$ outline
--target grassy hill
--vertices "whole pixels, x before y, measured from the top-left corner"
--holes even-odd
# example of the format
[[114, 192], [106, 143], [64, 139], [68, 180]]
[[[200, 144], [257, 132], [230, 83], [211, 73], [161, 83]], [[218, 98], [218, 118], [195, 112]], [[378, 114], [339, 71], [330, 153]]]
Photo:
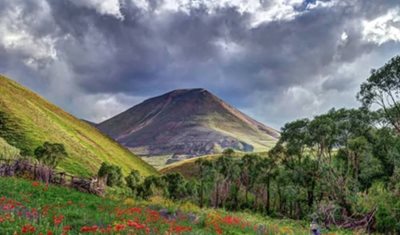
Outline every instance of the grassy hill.
[[36, 94], [13, 81], [5, 77], [0, 75], [0, 136], [10, 144], [20, 149], [23, 154], [32, 155], [35, 148], [42, 144], [46, 141], [59, 143], [63, 143], [69, 155], [68, 159], [61, 162], [59, 168], [73, 174], [77, 174], [86, 176], [96, 173], [101, 163], [105, 161], [122, 167], [123, 172], [126, 174], [132, 169], [138, 169], [142, 175], [158, 174], [155, 169], [111, 139], [101, 133], [94, 127], [86, 122], [78, 119], [52, 104]]
[[[199, 158], [205, 159], [208, 160], [215, 160], [223, 155], [219, 154], [209, 154], [211, 155], [206, 155], [199, 157], [184, 160], [174, 163], [167, 165], [164, 167], [160, 169], [160, 172], [164, 174], [171, 173], [179, 173], [183, 175], [184, 177], [189, 178], [194, 178], [198, 176], [199, 174], [199, 170], [195, 163]], [[237, 153], [237, 152], [232, 155], [233, 158], [239, 158], [243, 157], [246, 153]], [[258, 153], [250, 153], [253, 154], [257, 154], [261, 156], [267, 155], [266, 154], [266, 152], [262, 152]]]

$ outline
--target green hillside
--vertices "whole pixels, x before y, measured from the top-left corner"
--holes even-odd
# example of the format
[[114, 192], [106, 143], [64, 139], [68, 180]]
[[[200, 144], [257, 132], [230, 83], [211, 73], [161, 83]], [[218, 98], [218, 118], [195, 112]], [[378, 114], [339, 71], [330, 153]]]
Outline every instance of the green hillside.
[[156, 170], [152, 167], [111, 139], [100, 133], [96, 128], [85, 122], [78, 119], [45, 100], [41, 97], [11, 80], [5, 77], [0, 75], [0, 136], [10, 144], [18, 148], [26, 155], [32, 155], [35, 148], [42, 144], [46, 141], [59, 143], [63, 143], [70, 157], [60, 163], [59, 168], [73, 174], [77, 174], [86, 176], [96, 173], [101, 163], [105, 161], [122, 167], [123, 172], [126, 174], [132, 169], [137, 169], [143, 175], [157, 174]]
[[[189, 178], [194, 178], [198, 177], [199, 173], [199, 169], [197, 165], [196, 166], [196, 161], [200, 159], [214, 161], [223, 156], [222, 154], [209, 154], [211, 155], [206, 155], [198, 157], [187, 159], [170, 164], [167, 165], [160, 169], [159, 170], [162, 174], [175, 173], [179, 173], [183, 175], [184, 177]], [[232, 156], [232, 158], [239, 159], [250, 153], [245, 153], [235, 152]], [[267, 153], [265, 152], [261, 152], [257, 153], [251, 153], [249, 154], [254, 154], [262, 157], [267, 155]]]

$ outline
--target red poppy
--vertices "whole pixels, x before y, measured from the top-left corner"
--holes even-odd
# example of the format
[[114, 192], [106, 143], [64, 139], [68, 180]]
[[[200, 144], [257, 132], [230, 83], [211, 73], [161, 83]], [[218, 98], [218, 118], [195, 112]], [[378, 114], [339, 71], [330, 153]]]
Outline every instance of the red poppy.
[[23, 226], [21, 230], [22, 233], [32, 233], [36, 231], [36, 228], [33, 226], [29, 224], [27, 224]]
[[170, 232], [177, 233], [189, 232], [192, 231], [192, 228], [188, 226], [187, 226], [171, 225], [170, 230]]
[[54, 225], [57, 226], [61, 224], [64, 219], [64, 216], [62, 215], [58, 215], [60, 216], [55, 216], [53, 217]]
[[82, 232], [96, 232], [98, 230], [98, 226], [94, 225], [92, 226], [84, 226], [79, 230]]
[[123, 231], [124, 230], [126, 226], [123, 224], [116, 224], [114, 228], [115, 231], [120, 232], [118, 231]]

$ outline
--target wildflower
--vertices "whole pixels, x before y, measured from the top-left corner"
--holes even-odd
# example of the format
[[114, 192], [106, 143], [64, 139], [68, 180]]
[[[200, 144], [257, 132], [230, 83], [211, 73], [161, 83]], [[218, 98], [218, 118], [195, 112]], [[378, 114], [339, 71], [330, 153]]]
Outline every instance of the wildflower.
[[41, 186], [40, 185], [40, 183], [36, 181], [34, 181], [33, 183], [32, 181], [32, 186], [35, 187]]
[[115, 231], [117, 232], [125, 230], [126, 226], [123, 224], [116, 224], [114, 228]]
[[62, 215], [58, 215], [60, 216], [55, 216], [53, 217], [54, 225], [57, 226], [61, 224], [64, 218], [64, 216]]
[[214, 224], [215, 233], [219, 234], [223, 234], [223, 231], [218, 224]]
[[105, 227], [107, 228], [102, 228], [100, 229], [100, 233], [111, 233], [113, 228], [111, 227], [113, 226], [108, 225], [110, 226]]
[[170, 229], [169, 231], [173, 233], [179, 233], [188, 232], [192, 231], [192, 228], [188, 226], [187, 226], [171, 225]]
[[127, 224], [129, 227], [135, 227], [133, 228], [137, 229], [141, 230], [139, 229], [143, 229], [147, 226], [145, 224], [141, 224], [137, 222], [130, 220], [129, 221], [128, 219]]
[[21, 230], [22, 233], [32, 233], [36, 231], [35, 227], [29, 224], [27, 224], [23, 226]]
[[64, 226], [63, 228], [63, 232], [67, 232], [71, 230], [71, 226]]
[[230, 216], [224, 216], [226, 217], [222, 218], [222, 222], [229, 225], [235, 225], [240, 224], [240, 219]]
[[80, 230], [80, 232], [97, 232], [98, 228], [98, 226], [94, 225], [92, 226], [83, 226]]
[[137, 207], [133, 207], [135, 208], [130, 208], [129, 211], [131, 213], [135, 213], [140, 214], [142, 211], [142, 209]]
[[15, 207], [15, 205], [10, 203], [6, 203], [8, 204], [3, 205], [3, 210], [5, 211], [9, 210], [13, 210]]

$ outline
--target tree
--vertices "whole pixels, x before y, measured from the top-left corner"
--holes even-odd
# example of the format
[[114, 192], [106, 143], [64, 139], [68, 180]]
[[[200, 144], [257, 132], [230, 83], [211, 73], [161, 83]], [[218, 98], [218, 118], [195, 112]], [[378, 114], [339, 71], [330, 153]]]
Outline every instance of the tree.
[[257, 168], [257, 164], [258, 166], [260, 162], [260, 157], [256, 155], [252, 155], [246, 154], [241, 160], [241, 165], [240, 163], [241, 171], [241, 181], [244, 187], [245, 191], [245, 201], [246, 207], [248, 204], [248, 193], [253, 187], [256, 181], [259, 172]]
[[125, 178], [126, 183], [129, 188], [136, 194], [137, 192], [137, 190], [140, 184], [141, 179], [139, 171], [135, 170], [132, 170], [130, 174], [126, 177]]
[[[240, 173], [240, 168], [233, 158], [227, 156], [223, 156], [216, 159], [215, 165], [217, 176], [215, 182], [216, 182], [215, 189], [216, 194], [215, 195], [215, 204], [218, 208], [220, 202], [222, 202], [222, 207], [224, 207], [226, 201], [230, 195], [230, 188], [233, 183], [239, 184], [239, 181], [234, 182], [238, 177]], [[233, 200], [237, 201], [237, 194], [234, 194]], [[238, 187], [238, 185], [235, 186]]]
[[271, 182], [274, 177], [276, 177], [277, 173], [277, 166], [275, 161], [273, 158], [269, 157], [270, 158], [263, 159], [257, 166], [258, 169], [255, 171], [259, 172], [259, 176], [258, 178], [263, 184], [264, 182], [267, 195], [266, 194], [267, 199], [265, 207], [265, 209], [268, 214], [270, 213], [271, 189]]
[[105, 162], [103, 162], [98, 172], [98, 176], [101, 177], [107, 177], [107, 181], [106, 182], [107, 186], [113, 187], [116, 186], [122, 186], [123, 184], [123, 178], [122, 171], [120, 167], [115, 165], [109, 164]]
[[162, 178], [166, 184], [166, 187], [168, 192], [168, 196], [172, 199], [177, 200], [175, 199], [180, 199], [186, 196], [186, 184], [185, 180], [181, 174], [177, 173], [169, 173], [163, 176], [162, 177]]
[[147, 199], [152, 196], [155, 195], [164, 195], [166, 190], [166, 186], [165, 182], [162, 178], [157, 176], [152, 175], [147, 177], [146, 177], [141, 185], [140, 185], [138, 189], [138, 193], [143, 199]]
[[37, 147], [34, 152], [35, 157], [42, 163], [51, 167], [55, 168], [60, 162], [61, 161], [68, 157], [68, 155], [65, 149], [63, 144], [46, 142], [41, 146]]
[[377, 70], [373, 70], [369, 78], [361, 86], [360, 91], [357, 95], [358, 100], [360, 100], [365, 107], [370, 107], [375, 104], [382, 108], [387, 119], [398, 132], [400, 132], [400, 56], [396, 56], [381, 68]]
[[199, 188], [199, 202], [201, 209], [204, 205], [204, 198], [206, 187], [213, 179], [212, 176], [212, 170], [213, 166], [212, 162], [208, 160], [204, 160], [203, 158], [200, 158], [195, 161], [195, 165], [199, 168], [199, 179], [200, 183]]
[[225, 149], [222, 153], [222, 155], [228, 157], [232, 157], [234, 155], [235, 151], [231, 148], [229, 148]]

